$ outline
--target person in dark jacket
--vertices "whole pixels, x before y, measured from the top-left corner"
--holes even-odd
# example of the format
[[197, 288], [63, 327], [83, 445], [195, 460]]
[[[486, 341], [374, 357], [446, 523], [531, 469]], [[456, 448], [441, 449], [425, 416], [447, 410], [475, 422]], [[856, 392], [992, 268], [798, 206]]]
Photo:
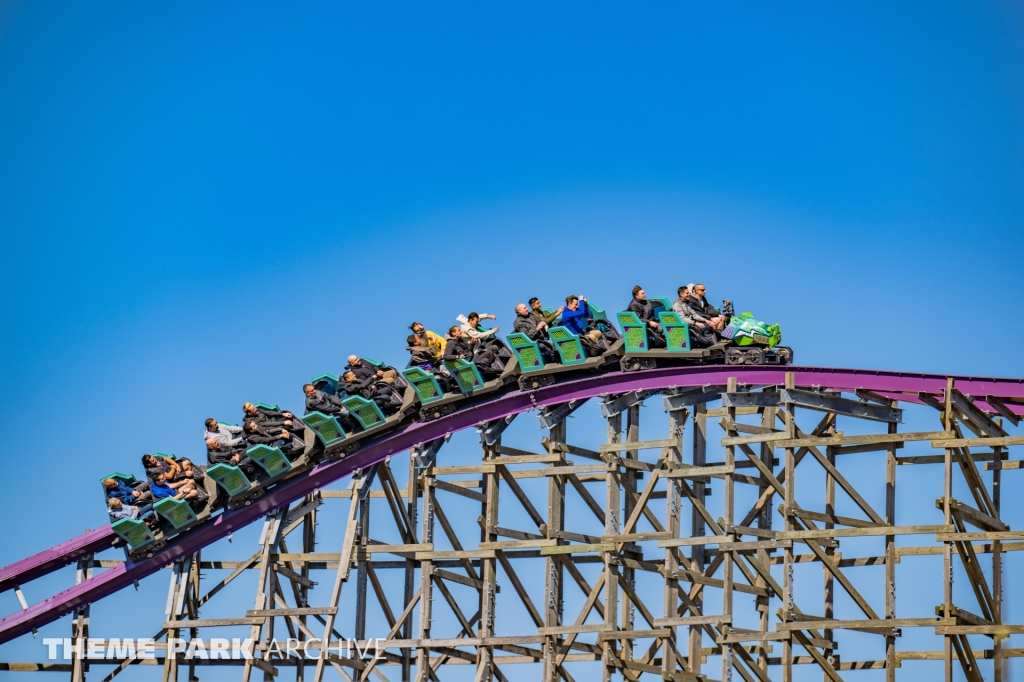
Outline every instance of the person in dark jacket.
[[690, 302], [690, 306], [697, 317], [706, 322], [716, 331], [720, 331], [725, 328], [727, 321], [725, 317], [706, 300], [706, 289], [704, 285], [700, 283], [692, 284]]
[[340, 388], [348, 395], [358, 395], [366, 399], [374, 401], [385, 415], [390, 415], [399, 407], [393, 387], [373, 375], [361, 382], [353, 370], [349, 370], [344, 373], [342, 378], [344, 382]]
[[283, 426], [287, 428], [292, 429], [296, 427], [293, 413], [286, 411], [273, 410], [265, 407], [258, 407], [251, 403], [247, 402], [243, 405], [244, 421], [253, 421], [262, 426]]
[[346, 431], [352, 431], [359, 430], [358, 422], [351, 416], [343, 405], [341, 398], [316, 389], [310, 384], [304, 384], [303, 390], [306, 396], [306, 409], [307, 413], [316, 411], [326, 415], [335, 417]]
[[537, 321], [550, 325], [564, 312], [564, 307], [560, 307], [555, 311], [548, 313], [544, 313], [541, 301], [535, 297], [531, 297], [528, 302], [530, 307], [530, 315]]
[[208, 464], [211, 466], [218, 464], [225, 464], [235, 466], [242, 470], [251, 479], [255, 473], [254, 465], [249, 458], [245, 456], [245, 450], [236, 448], [235, 446], [225, 446], [215, 439], [211, 438], [206, 441], [208, 452]]
[[515, 331], [521, 333], [536, 342], [546, 362], [557, 362], [557, 353], [547, 337], [548, 324], [542, 320], [538, 320], [524, 303], [518, 303], [516, 307], [516, 316], [513, 325]]
[[292, 435], [287, 429], [279, 427], [269, 427], [263, 426], [254, 421], [247, 421], [244, 428], [246, 438], [250, 445], [266, 445], [272, 447], [279, 447], [291, 460], [303, 452], [306, 444], [301, 438]]
[[155, 457], [149, 454], [144, 454], [141, 459], [142, 464], [147, 476], [151, 480], [155, 480], [156, 474], [161, 473], [165, 475], [169, 481], [176, 482], [184, 478], [181, 467], [172, 459], [161, 457]]
[[410, 353], [410, 361], [409, 366], [427, 366], [436, 368], [437, 362], [437, 358], [433, 349], [425, 338], [412, 334], [407, 339], [407, 349]]
[[682, 320], [688, 324], [692, 343], [697, 348], [708, 347], [718, 342], [718, 334], [704, 319], [695, 314], [692, 308], [692, 299], [687, 285], [678, 288], [678, 297], [672, 306], [673, 311], [677, 313]]
[[388, 384], [394, 384], [397, 377], [397, 372], [392, 369], [380, 369], [372, 365], [355, 355], [350, 355], [347, 359], [348, 363], [345, 367], [345, 370], [353, 371], [360, 380], [365, 380], [372, 377], [376, 380], [383, 381]]
[[465, 335], [459, 326], [452, 326], [449, 330], [449, 340], [446, 344], [444, 358], [447, 362], [459, 359], [475, 362], [482, 376], [487, 380], [500, 375], [500, 366], [497, 362], [497, 358], [493, 351], [479, 343], [475, 343]]
[[632, 292], [633, 298], [628, 306], [628, 310], [635, 313], [639, 319], [647, 325], [649, 342], [651, 347], [665, 347], [665, 341], [661, 325], [655, 318], [653, 304], [647, 299], [645, 291], [641, 286], [638, 285], [633, 287]]

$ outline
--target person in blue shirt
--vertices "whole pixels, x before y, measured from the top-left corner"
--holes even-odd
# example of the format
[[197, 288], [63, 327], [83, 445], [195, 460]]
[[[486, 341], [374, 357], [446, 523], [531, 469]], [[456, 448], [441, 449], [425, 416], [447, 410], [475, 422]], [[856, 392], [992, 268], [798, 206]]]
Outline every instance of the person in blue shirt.
[[119, 480], [112, 478], [106, 478], [102, 483], [108, 498], [115, 498], [120, 500], [124, 504], [136, 506], [150, 503], [154, 500], [152, 494], [148, 489], [148, 484], [143, 485], [137, 490]]
[[591, 347], [602, 347], [607, 350], [604, 337], [601, 331], [593, 327], [589, 321], [592, 315], [585, 297], [579, 297], [571, 295], [566, 298], [566, 306], [561, 313], [561, 325], [573, 333], [590, 342]]
[[199, 492], [191, 480], [185, 480], [177, 482], [168, 482], [163, 473], [158, 473], [154, 478], [150, 488], [155, 499], [158, 500], [165, 498], [182, 499], [191, 500], [199, 498]]

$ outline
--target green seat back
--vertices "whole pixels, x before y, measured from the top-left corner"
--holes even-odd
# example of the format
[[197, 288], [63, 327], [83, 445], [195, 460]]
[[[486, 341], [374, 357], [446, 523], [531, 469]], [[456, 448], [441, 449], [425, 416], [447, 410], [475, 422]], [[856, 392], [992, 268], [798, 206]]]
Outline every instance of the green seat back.
[[168, 454], [157, 452], [151, 453], [152, 457], [159, 457], [172, 460], [176, 460], [176, 456], [173, 454]]
[[[334, 395], [337, 393], [337, 386], [340, 378], [329, 373], [324, 373], [313, 378], [309, 383], [319, 390], [326, 390], [327, 393]], [[322, 381], [323, 387], [320, 386]]]
[[326, 447], [340, 441], [348, 436], [335, 418], [317, 411], [314, 411], [303, 416], [302, 421], [317, 434], [317, 436]]
[[610, 325], [611, 323], [604, 309], [596, 307], [592, 302], [588, 300], [587, 305], [591, 314], [591, 318], [596, 322], [604, 321]]
[[276, 411], [280, 410], [279, 409], [278, 405], [259, 402], [253, 404], [258, 408]]
[[249, 480], [243, 472], [237, 467], [222, 463], [218, 463], [208, 468], [207, 473], [210, 476], [232, 497], [244, 492], [250, 488], [251, 484]]
[[181, 529], [196, 521], [196, 515], [187, 502], [180, 500], [168, 498], [163, 498], [155, 503], [154, 509], [161, 517], [165, 519], [173, 525], [175, 529]]
[[114, 472], [100, 478], [101, 487], [103, 481], [109, 478], [117, 480], [130, 486], [134, 486], [140, 482], [132, 475], [119, 472]]
[[462, 393], [467, 393], [483, 387], [485, 383], [474, 362], [460, 359], [450, 361], [446, 360], [442, 362], [455, 379]]
[[545, 362], [537, 344], [523, 333], [515, 332], [508, 335], [507, 339], [512, 350], [515, 353], [519, 363], [520, 370], [525, 373], [527, 372], [543, 370], [545, 366]]
[[562, 365], [572, 365], [586, 362], [588, 356], [585, 348], [577, 335], [574, 334], [565, 327], [558, 326], [549, 328], [549, 337], [558, 350]]
[[291, 464], [282, 451], [278, 448], [261, 444], [249, 448], [246, 453], [247, 457], [266, 471], [269, 476], [274, 477], [284, 474], [291, 469]]
[[404, 369], [401, 373], [408, 381], [415, 391], [421, 403], [425, 405], [440, 399], [443, 397], [443, 392], [433, 375], [422, 368], [417, 366]]
[[[555, 310], [548, 308], [541, 308], [541, 312], [546, 316], [552, 314]], [[551, 320], [551, 325], [559, 325], [561, 322], [561, 315], [558, 316]]]
[[677, 313], [673, 311], [665, 312], [658, 312], [659, 319], [663, 326], [667, 344], [667, 351], [684, 352], [692, 350], [689, 333], [689, 328], [687, 323], [683, 321]]
[[151, 529], [141, 520], [123, 518], [116, 521], [111, 526], [114, 532], [128, 544], [131, 549], [136, 550], [143, 548], [155, 541], [155, 538]]
[[649, 349], [646, 328], [646, 326], [633, 311], [622, 311], [617, 314], [619, 325], [622, 328], [626, 351], [629, 352], [647, 352]]
[[348, 411], [360, 422], [364, 429], [368, 429], [378, 425], [384, 423], [385, 417], [375, 402], [366, 399], [358, 395], [352, 395], [343, 400], [343, 404]]
[[653, 304], [655, 314], [661, 311], [672, 311], [672, 302], [667, 297], [649, 297], [649, 301]]

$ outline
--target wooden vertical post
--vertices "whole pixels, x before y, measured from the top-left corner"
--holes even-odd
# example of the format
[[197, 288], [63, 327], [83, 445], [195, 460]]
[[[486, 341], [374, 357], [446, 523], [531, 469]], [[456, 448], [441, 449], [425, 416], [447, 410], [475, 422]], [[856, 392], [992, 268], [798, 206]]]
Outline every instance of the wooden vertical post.
[[[618, 620], [619, 588], [617, 567], [614, 562], [615, 558], [612, 553], [604, 553], [605, 593], [604, 613], [605, 617], [605, 626], [610, 630], [616, 629]], [[621, 507], [620, 473], [616, 470], [609, 470], [606, 479], [605, 534], [614, 535], [619, 533], [622, 521], [620, 517]], [[612, 661], [617, 654], [616, 640], [609, 638], [604, 640], [602, 646], [603, 682], [611, 682], [616, 667]], [[618, 413], [607, 419], [607, 439], [610, 444], [620, 443], [621, 437], [621, 414]]]
[[[678, 481], [670, 479], [666, 486], [666, 528], [670, 538], [680, 538], [680, 508], [681, 498]], [[685, 409], [670, 412], [668, 438], [678, 440], [678, 447], [670, 447], [667, 460], [674, 464], [682, 464], [682, 445], [685, 421], [688, 414]], [[670, 679], [677, 669], [677, 626], [670, 626], [671, 635], [662, 642], [662, 675], [664, 679]], [[666, 577], [663, 588], [663, 611], [666, 617], [675, 616], [678, 600], [677, 593], [680, 588], [678, 580]], [[665, 548], [664, 568], [668, 571], [677, 570], [680, 565], [679, 559], [680, 551], [676, 548]]]
[[[787, 532], [796, 531], [796, 526], [792, 513], [795, 501], [795, 452], [793, 447], [785, 448], [785, 502], [786, 514], [784, 527]], [[783, 609], [785, 613], [793, 610], [794, 602], [793, 569], [793, 552], [792, 547], [786, 547], [784, 551], [784, 558]], [[783, 682], [793, 682], [793, 660], [791, 639], [783, 641]], [[789, 405], [785, 413], [785, 425], [787, 433], [790, 437], [794, 437], [796, 429], [795, 416], [795, 409], [794, 405]], [[792, 372], [786, 372], [785, 377], [785, 388], [790, 389], [795, 388], [795, 380]]]
[[[895, 536], [889, 535], [885, 537], [885, 618], [896, 618], [896, 596], [895, 567], [896, 559]], [[891, 526], [896, 526], [895, 510], [896, 496], [896, 443], [891, 443], [887, 449], [886, 454], [886, 492], [885, 513], [886, 523]], [[896, 638], [891, 635], [886, 635], [886, 682], [895, 682], [896, 670], [898, 663], [896, 655]], [[897, 433], [897, 423], [888, 423], [888, 433], [893, 434]], [[889, 403], [894, 408], [898, 407], [898, 401], [893, 400]]]
[[[943, 551], [944, 565], [943, 578], [944, 612], [947, 616], [952, 613], [952, 589], [953, 579], [952, 542], [946, 540]], [[944, 450], [944, 487], [943, 500], [944, 524], [948, 525], [952, 523], [951, 515], [952, 475], [952, 451], [949, 447]], [[944, 398], [944, 409], [943, 422], [945, 431], [949, 432], [953, 431], [952, 393], [954, 382], [953, 378], [948, 378]], [[953, 682], [952, 651], [952, 641], [950, 635], [945, 635], [944, 640], [944, 666], [946, 682]]]
[[[726, 552], [723, 567], [723, 600], [722, 613], [726, 620], [721, 629], [722, 635], [728, 635], [731, 629], [730, 624], [733, 612], [733, 588], [734, 556], [732, 552]], [[732, 473], [726, 473], [725, 478], [725, 489], [723, 510], [724, 520], [724, 529], [725, 533], [731, 533], [734, 522], [734, 478]], [[722, 652], [722, 680], [728, 680], [732, 679], [733, 663], [733, 645], [724, 642], [721, 646]], [[725, 466], [730, 470], [735, 464], [735, 447], [729, 444], [725, 449]], [[734, 394], [737, 390], [737, 377], [728, 377], [727, 382], [727, 391]], [[730, 406], [727, 410], [727, 418], [730, 425], [736, 421], [736, 408]], [[737, 436], [737, 432], [731, 429], [727, 431], [727, 436]]]
[[[698, 403], [694, 408], [693, 465], [702, 466], [706, 464], [706, 439], [707, 433], [706, 404]], [[691, 625], [689, 632], [689, 653], [688, 657], [689, 671], [696, 675], [701, 674], [702, 664], [702, 654], [703, 628], [699, 625]], [[693, 545], [691, 553], [691, 570], [699, 573], [705, 570], [705, 545]], [[705, 521], [697, 509], [693, 506], [691, 521], [691, 532], [693, 537], [705, 536]], [[706, 502], [706, 484], [696, 480], [693, 484], [694, 497], [702, 504]], [[703, 615], [703, 592], [693, 600], [696, 612], [691, 611], [691, 615], [698, 616]]]
[[[545, 627], [557, 627], [561, 625], [562, 613], [564, 568], [559, 556], [549, 556], [546, 560]], [[565, 479], [560, 476], [549, 476], [548, 481], [548, 512], [546, 522], [548, 539], [556, 539], [560, 531], [564, 530], [564, 511]], [[544, 648], [544, 679], [550, 682], [557, 682], [559, 673], [556, 661], [562, 640], [561, 636], [551, 635], [546, 638]], [[561, 443], [566, 442], [566, 421], [564, 420], [549, 430], [549, 440]]]

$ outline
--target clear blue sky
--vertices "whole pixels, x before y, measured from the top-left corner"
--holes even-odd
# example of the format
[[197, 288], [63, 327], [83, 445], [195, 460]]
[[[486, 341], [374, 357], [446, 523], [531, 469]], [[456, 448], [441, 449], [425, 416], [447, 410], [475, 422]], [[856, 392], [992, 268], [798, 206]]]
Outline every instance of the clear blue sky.
[[[580, 292], [610, 310], [625, 306], [633, 283], [662, 296], [689, 281], [706, 281], [710, 296], [780, 323], [799, 363], [1024, 377], [1020, 268], [1024, 214], [1024, 10], [1019, 3], [738, 3], [713, 8], [677, 3], [444, 4], [31, 2], [0, 0], [0, 306], [0, 409], [9, 430], [0, 447], [5, 467], [0, 493], [9, 508], [28, 504], [38, 516], [2, 531], [1, 565], [105, 522], [95, 479], [113, 469], [136, 468], [140, 453], [157, 450], [201, 457], [200, 428], [208, 415], [236, 422], [245, 399], [301, 406], [300, 383], [321, 371], [338, 371], [350, 351], [401, 363], [407, 324], [416, 318], [439, 330], [470, 309], [496, 313], [507, 331], [515, 302], [536, 294], [550, 302]], [[44, 516], [35, 504], [43, 487], [69, 512]]]

